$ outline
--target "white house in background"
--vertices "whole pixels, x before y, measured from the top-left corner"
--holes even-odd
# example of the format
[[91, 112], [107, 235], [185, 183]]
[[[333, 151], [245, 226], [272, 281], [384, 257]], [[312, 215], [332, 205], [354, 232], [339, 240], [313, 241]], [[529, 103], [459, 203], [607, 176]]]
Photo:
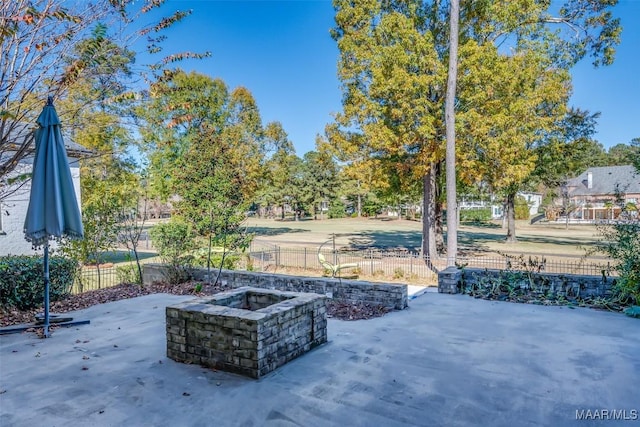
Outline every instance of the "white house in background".
[[[487, 201], [467, 200], [463, 198], [458, 205], [460, 210], [467, 209], [477, 209], [491, 207], [491, 215], [492, 219], [502, 219], [504, 215], [504, 205], [495, 203], [498, 201], [492, 197], [492, 201]], [[537, 214], [542, 203], [542, 194], [531, 192], [518, 192], [517, 196], [524, 198], [529, 207], [530, 217]]]
[[[41, 251], [34, 251], [30, 242], [26, 241], [24, 235], [24, 223], [28, 207], [31, 185], [31, 181], [29, 180], [20, 185], [14, 184], [2, 190], [2, 194], [9, 194], [4, 198], [0, 200], [0, 256], [7, 255], [32, 255], [41, 254]], [[91, 155], [90, 151], [65, 137], [65, 145], [70, 164], [70, 168], [78, 204], [80, 204], [80, 174], [79, 159]], [[33, 163], [33, 148], [30, 155], [22, 160], [10, 175], [15, 176], [31, 172]], [[25, 133], [35, 131], [23, 125], [12, 140], [23, 141]]]
[[530, 192], [519, 192], [518, 195], [524, 198], [529, 206], [530, 216], [536, 215], [539, 211], [539, 209], [542, 203], [542, 194], [538, 193]]

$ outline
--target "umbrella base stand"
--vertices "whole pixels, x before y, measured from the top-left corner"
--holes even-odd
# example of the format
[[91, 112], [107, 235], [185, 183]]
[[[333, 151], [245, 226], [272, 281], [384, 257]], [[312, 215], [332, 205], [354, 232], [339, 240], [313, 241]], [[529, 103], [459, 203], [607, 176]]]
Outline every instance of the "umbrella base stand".
[[[73, 321], [73, 317], [65, 316], [61, 314], [56, 314], [50, 313], [49, 316], [49, 321], [51, 325], [60, 323]], [[38, 325], [42, 325], [44, 322], [45, 315], [42, 313], [40, 313], [35, 315], [35, 323]]]
[[[36, 322], [24, 324], [14, 325], [0, 328], [0, 335], [4, 335], [16, 333], [20, 333], [34, 328], [41, 328], [43, 325], [42, 320]], [[66, 327], [90, 324], [90, 320], [74, 320], [68, 317], [62, 319], [71, 319], [69, 320], [59, 320], [57, 321], [53, 319], [54, 315], [50, 315], [50, 326], [57, 326]], [[36, 315], [36, 320], [39, 316], [43, 317], [43, 315]]]

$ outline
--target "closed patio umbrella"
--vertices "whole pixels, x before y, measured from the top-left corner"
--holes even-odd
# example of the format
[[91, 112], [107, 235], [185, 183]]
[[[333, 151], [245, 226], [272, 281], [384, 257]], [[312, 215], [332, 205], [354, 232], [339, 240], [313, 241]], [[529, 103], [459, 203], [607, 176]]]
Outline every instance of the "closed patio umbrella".
[[44, 247], [44, 336], [49, 337], [49, 240], [65, 236], [78, 239], [83, 237], [83, 226], [61, 131], [60, 122], [50, 96], [46, 105], [37, 120], [39, 127], [35, 137], [36, 147], [33, 165], [30, 199], [24, 226], [25, 238], [33, 244], [34, 248]]

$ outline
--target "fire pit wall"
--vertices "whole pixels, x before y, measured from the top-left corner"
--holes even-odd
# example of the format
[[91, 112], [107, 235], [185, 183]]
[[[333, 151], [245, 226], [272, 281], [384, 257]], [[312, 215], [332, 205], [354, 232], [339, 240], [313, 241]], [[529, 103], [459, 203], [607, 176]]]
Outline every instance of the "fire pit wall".
[[326, 297], [318, 294], [289, 292], [248, 287], [242, 287], [233, 290], [167, 307], [166, 312], [167, 346], [167, 357], [180, 362], [191, 363], [240, 374], [254, 378], [259, 378], [317, 346], [327, 341]]

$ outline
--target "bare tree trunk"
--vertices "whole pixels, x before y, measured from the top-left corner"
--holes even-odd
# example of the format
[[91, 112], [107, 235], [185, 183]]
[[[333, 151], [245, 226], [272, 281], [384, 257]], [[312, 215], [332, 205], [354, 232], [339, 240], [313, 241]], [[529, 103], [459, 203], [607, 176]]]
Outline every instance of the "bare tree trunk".
[[423, 223], [422, 232], [422, 253], [426, 260], [429, 269], [436, 270], [432, 263], [437, 256], [436, 233], [437, 235], [436, 224], [437, 220], [436, 205], [436, 182], [435, 178], [436, 172], [436, 165], [432, 162], [428, 171], [423, 178], [423, 208], [422, 219]]
[[445, 252], [446, 248], [444, 237], [444, 226], [443, 215], [444, 207], [442, 195], [445, 188], [445, 180], [442, 175], [442, 170], [444, 166], [444, 161], [435, 162], [435, 225], [434, 223], [436, 246], [436, 253], [441, 254]]
[[357, 183], [357, 192], [358, 190], [357, 199], [357, 217], [359, 218], [361, 217], [362, 205], [362, 197], [360, 189], [360, 180], [358, 180]]
[[505, 214], [507, 218], [507, 232], [506, 243], [513, 243], [517, 242], [515, 230], [515, 203], [516, 193], [510, 191], [507, 197], [506, 210]]
[[459, 0], [450, 0], [450, 23], [449, 64], [445, 105], [446, 150], [446, 183], [447, 205], [447, 266], [455, 266], [457, 254], [457, 212], [455, 158], [456, 154], [455, 127], [455, 103], [458, 53], [459, 11]]

